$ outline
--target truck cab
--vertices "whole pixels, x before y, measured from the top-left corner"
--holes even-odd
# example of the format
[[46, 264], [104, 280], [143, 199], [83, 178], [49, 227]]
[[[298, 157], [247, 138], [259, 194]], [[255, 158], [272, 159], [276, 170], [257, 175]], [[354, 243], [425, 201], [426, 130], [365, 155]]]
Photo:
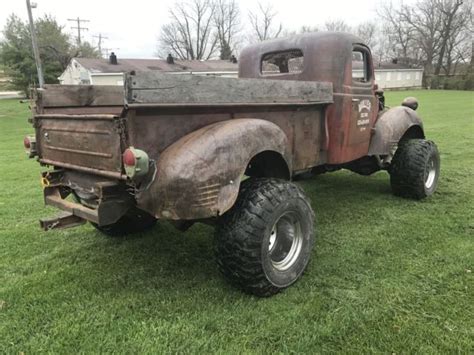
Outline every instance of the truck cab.
[[379, 107], [374, 78], [374, 68], [370, 49], [357, 37], [349, 34], [339, 33], [319, 32], [301, 35], [295, 38], [273, 40], [245, 48], [242, 52], [239, 63], [239, 77], [245, 78], [331, 82], [333, 87], [333, 104], [328, 106], [324, 122], [327, 136], [327, 164], [340, 164], [352, 161], [367, 155], [370, 143], [371, 129], [377, 120]]

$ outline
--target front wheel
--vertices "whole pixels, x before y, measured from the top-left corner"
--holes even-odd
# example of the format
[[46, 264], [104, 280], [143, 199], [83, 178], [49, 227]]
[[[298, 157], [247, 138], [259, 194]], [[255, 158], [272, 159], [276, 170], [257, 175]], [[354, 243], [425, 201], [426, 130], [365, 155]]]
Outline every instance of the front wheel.
[[395, 195], [418, 199], [422, 199], [433, 194], [437, 187], [440, 171], [440, 156], [436, 145], [434, 142], [421, 139], [410, 139], [401, 143], [394, 156], [389, 171], [392, 190]]
[[223, 275], [234, 284], [248, 293], [264, 297], [273, 295], [297, 281], [305, 269], [309, 261], [314, 239], [314, 214], [308, 200], [301, 189], [294, 184], [286, 181], [274, 179], [249, 179], [242, 183], [238, 199], [232, 209], [225, 213], [218, 222], [216, 230], [216, 257], [219, 268]]

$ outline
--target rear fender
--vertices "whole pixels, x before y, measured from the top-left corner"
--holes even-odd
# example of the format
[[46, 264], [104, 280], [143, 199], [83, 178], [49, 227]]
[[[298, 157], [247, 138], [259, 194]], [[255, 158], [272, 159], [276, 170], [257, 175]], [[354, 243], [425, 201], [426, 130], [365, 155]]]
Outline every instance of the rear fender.
[[159, 158], [156, 164], [156, 172], [154, 180], [143, 190], [138, 192], [137, 197], [138, 206], [159, 218], [179, 220], [200, 219], [218, 216], [222, 214], [232, 207], [237, 197], [241, 180], [251, 159], [261, 152], [270, 151], [280, 155], [286, 161], [290, 173], [290, 154], [286, 135], [278, 126], [271, 122], [259, 119], [233, 119], [206, 126], [183, 137], [166, 149]]
[[424, 138], [423, 124], [421, 119], [414, 110], [403, 106], [399, 106], [390, 109], [382, 113], [375, 125], [375, 132], [371, 139], [368, 155], [386, 155], [391, 154], [392, 150], [397, 146], [400, 140], [408, 130], [415, 127], [419, 128], [420, 136], [419, 138]]

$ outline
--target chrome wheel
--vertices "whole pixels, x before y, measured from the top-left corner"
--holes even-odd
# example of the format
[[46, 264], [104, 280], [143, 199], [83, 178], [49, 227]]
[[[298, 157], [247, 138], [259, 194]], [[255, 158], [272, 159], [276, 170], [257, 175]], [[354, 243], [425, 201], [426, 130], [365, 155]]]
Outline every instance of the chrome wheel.
[[279, 218], [274, 225], [271, 232], [268, 245], [268, 250], [271, 262], [274, 268], [280, 271], [283, 271], [288, 269], [297, 261], [301, 251], [303, 243], [303, 236], [301, 226], [296, 214], [293, 212], [288, 212], [279, 217]]
[[432, 187], [436, 177], [436, 166], [433, 158], [431, 158], [428, 162], [425, 175], [425, 186], [428, 190], [429, 189]]

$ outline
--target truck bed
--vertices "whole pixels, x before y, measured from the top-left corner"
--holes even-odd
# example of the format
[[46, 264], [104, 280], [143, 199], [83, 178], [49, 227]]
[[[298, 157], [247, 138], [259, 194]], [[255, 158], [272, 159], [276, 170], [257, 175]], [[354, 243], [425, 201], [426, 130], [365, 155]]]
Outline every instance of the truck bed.
[[39, 158], [42, 163], [119, 179], [125, 179], [122, 169], [121, 153], [130, 145], [147, 151], [151, 158], [157, 160], [161, 152], [184, 135], [212, 123], [235, 118], [259, 118], [271, 120], [281, 127], [288, 134], [290, 142], [305, 144], [306, 148], [295, 154], [295, 167], [303, 169], [315, 164], [319, 154], [318, 148], [324, 123], [322, 110], [314, 107], [322, 107], [332, 102], [332, 83], [277, 80], [240, 79], [186, 75], [176, 75], [140, 72], [127, 75], [124, 88], [115, 86], [95, 86], [47, 85], [39, 91], [34, 121]]

